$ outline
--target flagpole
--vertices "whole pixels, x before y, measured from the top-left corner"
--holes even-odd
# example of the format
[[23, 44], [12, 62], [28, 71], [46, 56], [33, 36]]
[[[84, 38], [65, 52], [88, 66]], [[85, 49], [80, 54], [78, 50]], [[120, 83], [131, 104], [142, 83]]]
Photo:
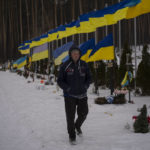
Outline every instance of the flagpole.
[[[119, 21], [119, 49], [120, 55], [119, 53], [120, 58], [118, 59], [120, 59], [119, 64], [121, 61], [121, 57], [122, 53], [121, 46], [121, 21]], [[117, 1], [120, 3], [120, 0]]]
[[51, 58], [50, 53], [50, 42], [48, 42], [48, 62], [50, 62], [50, 56]]
[[[74, 41], [74, 33], [72, 36], [72, 41]], [[72, 21], [73, 23], [74, 19], [74, 17]]]
[[54, 49], [54, 41], [52, 41], [52, 45], [51, 52], [51, 59], [53, 62], [53, 57], [52, 53]]
[[80, 45], [81, 36], [79, 32], [79, 40], [78, 45]]
[[63, 44], [63, 40], [61, 38], [61, 47]]
[[56, 48], [58, 48], [58, 40], [56, 40]]
[[134, 37], [135, 51], [135, 91], [136, 89], [136, 80], [137, 66], [137, 56], [136, 52], [137, 42], [137, 32], [136, 34], [137, 29], [136, 22], [136, 18], [134, 18]]
[[74, 41], [74, 33], [72, 36], [72, 41]]
[[[95, 93], [99, 95], [98, 87], [97, 83], [98, 77], [97, 76], [97, 72], [98, 64], [94, 61], [95, 74], [96, 78], [95, 87]], [[95, 46], [97, 43], [97, 30], [95, 30]]]
[[[107, 78], [106, 73], [107, 75], [108, 65], [109, 61], [107, 61], [107, 63], [105, 73], [105, 83], [106, 85]], [[108, 26], [106, 24], [105, 29], [105, 36], [109, 35], [108, 34]], [[106, 2], [105, 7], [108, 7], [108, 4]]]
[[88, 33], [86, 33], [86, 41], [88, 41]]
[[[106, 28], [105, 32], [107, 37], [108, 33], [108, 26], [106, 24], [105, 28], [106, 26], [105, 30]], [[106, 2], [105, 7], [108, 7], [108, 4]]]

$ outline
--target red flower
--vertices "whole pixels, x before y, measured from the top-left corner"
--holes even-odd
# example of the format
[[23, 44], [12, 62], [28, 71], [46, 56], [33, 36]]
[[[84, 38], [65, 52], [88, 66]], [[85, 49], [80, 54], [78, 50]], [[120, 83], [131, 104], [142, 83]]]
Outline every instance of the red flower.
[[[150, 116], [147, 117], [148, 123], [150, 123]], [[137, 118], [137, 116], [133, 116], [132, 119], [136, 120]]]

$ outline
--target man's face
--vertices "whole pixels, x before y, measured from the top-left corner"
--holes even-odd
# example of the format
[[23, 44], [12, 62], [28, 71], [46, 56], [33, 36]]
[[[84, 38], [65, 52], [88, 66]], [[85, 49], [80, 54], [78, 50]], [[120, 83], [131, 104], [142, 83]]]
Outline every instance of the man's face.
[[79, 50], [73, 50], [71, 53], [71, 57], [74, 62], [75, 62], [80, 58], [80, 54]]

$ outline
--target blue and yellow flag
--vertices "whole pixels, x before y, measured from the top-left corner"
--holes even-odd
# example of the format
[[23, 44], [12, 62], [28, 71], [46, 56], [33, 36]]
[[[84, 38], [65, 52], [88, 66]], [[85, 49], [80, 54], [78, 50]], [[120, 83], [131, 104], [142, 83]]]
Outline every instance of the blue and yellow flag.
[[[79, 16], [79, 19], [68, 24], [62, 25], [57, 28], [50, 31], [49, 31], [47, 35], [43, 35], [47, 37], [40, 37], [33, 39], [31, 43], [28, 40], [27, 44], [25, 41], [23, 44], [19, 45], [19, 49], [22, 54], [28, 54], [30, 48], [44, 44], [45, 42], [49, 42], [73, 35], [80, 33], [86, 33], [93, 32], [97, 29], [96, 28], [108, 25], [116, 24], [119, 20], [133, 18], [146, 13], [150, 12], [150, 0], [123, 0], [121, 2], [105, 8], [101, 10], [93, 11], [83, 15]], [[25, 46], [29, 46], [28, 50]]]
[[28, 41], [25, 41], [21, 44], [18, 45], [18, 49], [19, 49], [30, 44], [31, 43], [33, 42], [30, 40], [26, 40]]
[[138, 3], [135, 7], [130, 7], [128, 10], [126, 18], [127, 19], [133, 18], [143, 14], [148, 13], [150, 12], [150, 0], [139, 0], [142, 2]]
[[69, 60], [69, 55], [66, 56], [66, 57], [62, 59], [62, 63], [67, 62], [65, 61]]
[[20, 47], [19, 50], [21, 54], [29, 54], [30, 52], [30, 46], [28, 45], [22, 47]]
[[[65, 33], [63, 33], [64, 35], [64, 37], [66, 37], [77, 34], [77, 29], [76, 25], [78, 21], [79, 20], [75, 21], [74, 21], [68, 24], [65, 24], [65, 31], [61, 31]], [[62, 36], [63, 36], [63, 35], [62, 34]]]
[[105, 8], [101, 10], [95, 11], [95, 13], [94, 13], [90, 16], [89, 17], [89, 21], [95, 28], [100, 27], [107, 25], [111, 25], [116, 23], [120, 20], [125, 19], [127, 17], [128, 11], [130, 8], [134, 9], [136, 5], [141, 3], [141, 0], [125, 0], [121, 2]]
[[27, 63], [27, 56], [20, 58], [17, 63], [17, 68], [19, 69], [26, 65]]
[[57, 36], [58, 39], [63, 39], [61, 38], [67, 37], [66, 29], [65, 25], [61, 25], [56, 29], [58, 30], [57, 33], [58, 33]]
[[95, 12], [96, 11], [93, 11], [86, 14], [82, 14], [84, 15], [79, 16], [79, 20], [76, 22], [77, 32], [80, 33], [86, 33], [95, 32], [96, 30], [96, 29], [89, 21], [89, 17], [93, 15]]
[[63, 45], [63, 46], [60, 47], [55, 50], [54, 50], [53, 54], [55, 65], [60, 65], [61, 64], [63, 59], [67, 56], [68, 56], [68, 52], [70, 48], [73, 44], [72, 40], [71, 42], [67, 42], [69, 43]]
[[38, 44], [36, 43], [40, 42], [41, 37], [40, 39], [40, 37], [35, 37], [37, 38], [32, 39], [32, 43], [30, 43], [30, 48], [36, 47]]
[[32, 62], [47, 58], [48, 58], [48, 43], [45, 43], [45, 44], [35, 47], [34, 47], [31, 55], [32, 59], [31, 58]]
[[133, 76], [131, 72], [129, 71], [128, 70], [125, 74], [125, 76], [122, 82], [121, 81], [121, 86], [124, 87], [128, 86], [129, 84], [129, 80], [131, 82], [133, 78]]
[[113, 38], [112, 34], [110, 34], [107, 36], [95, 46], [91, 53], [90, 52], [89, 59], [88, 58], [87, 62], [90, 62], [102, 60], [113, 60], [114, 58], [114, 49], [113, 42]]
[[47, 43], [48, 39], [48, 34], [44, 34], [39, 37], [41, 39], [37, 42], [35, 43], [37, 43], [36, 46], [39, 46], [44, 44]]
[[27, 61], [27, 56], [23, 56], [25, 57], [22, 57], [17, 60], [13, 63], [13, 67], [15, 68], [19, 68], [17, 69], [21, 68], [26, 65]]
[[[88, 60], [90, 54], [95, 45], [95, 39], [93, 38], [91, 39], [90, 39], [87, 41], [81, 44], [80, 45], [79, 47], [81, 51], [81, 60], [85, 61]], [[69, 55], [68, 55], [63, 59], [62, 60], [63, 63], [69, 59]]]
[[58, 33], [57, 29], [58, 28], [54, 29], [48, 32], [48, 42], [54, 41], [54, 40], [58, 39]]
[[89, 59], [89, 56], [91, 52], [95, 46], [95, 39], [93, 38], [91, 39], [90, 39], [87, 41], [81, 44], [80, 45], [79, 47], [81, 51], [81, 60], [86, 61]]

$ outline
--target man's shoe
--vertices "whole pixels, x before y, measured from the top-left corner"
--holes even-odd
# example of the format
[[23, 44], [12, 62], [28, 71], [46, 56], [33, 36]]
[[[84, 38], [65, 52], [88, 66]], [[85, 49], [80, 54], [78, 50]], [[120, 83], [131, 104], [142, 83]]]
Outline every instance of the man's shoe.
[[71, 145], [76, 145], [77, 143], [76, 142], [76, 138], [69, 138], [69, 141]]
[[76, 128], [77, 134], [77, 135], [82, 136], [82, 132], [81, 128]]

